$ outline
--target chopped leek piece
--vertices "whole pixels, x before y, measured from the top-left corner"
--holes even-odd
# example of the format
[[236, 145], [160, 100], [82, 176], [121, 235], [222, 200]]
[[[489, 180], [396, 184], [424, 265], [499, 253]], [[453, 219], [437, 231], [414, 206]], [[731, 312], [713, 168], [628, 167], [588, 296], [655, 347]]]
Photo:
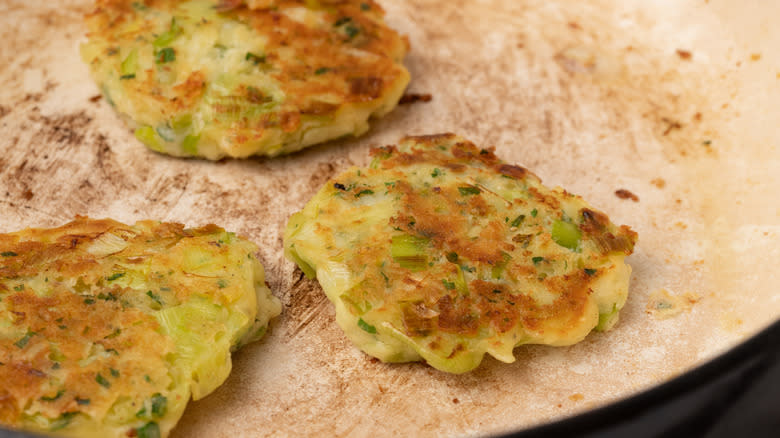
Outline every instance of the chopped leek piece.
[[65, 393], [65, 389], [61, 389], [55, 394], [57, 395], [49, 396], [43, 396], [39, 398], [43, 401], [54, 401], [58, 399]]
[[581, 238], [581, 233], [578, 227], [572, 223], [559, 220], [553, 222], [551, 234], [552, 239], [559, 245], [575, 251], [578, 246]]
[[176, 58], [174, 49], [170, 47], [166, 47], [156, 52], [156, 63], [161, 64], [170, 62], [175, 61]]
[[170, 142], [175, 140], [175, 134], [172, 128], [166, 125], [167, 124], [163, 124], [157, 126], [155, 130], [160, 137], [164, 140]]
[[170, 45], [182, 32], [182, 28], [176, 23], [176, 17], [172, 18], [169, 30], [161, 34], [157, 37], [153, 43], [153, 46], [157, 49], [165, 47]]
[[111, 383], [99, 373], [98, 372], [95, 379], [97, 383], [106, 388], [110, 388], [111, 387]]
[[49, 428], [50, 431], [56, 431], [65, 428], [78, 413], [79, 412], [66, 412], [61, 414], [58, 418], [51, 422]]
[[409, 235], [397, 235], [392, 237], [391, 248], [391, 254], [394, 260], [399, 263], [401, 267], [415, 271], [419, 271], [426, 268], [428, 259], [426, 250], [429, 240], [421, 237]]
[[152, 396], [151, 402], [152, 400], [152, 408], [151, 406], [152, 413], [156, 418], [162, 417], [166, 414], [167, 410], [167, 398], [159, 393], [157, 393]]
[[266, 59], [265, 55], [259, 55], [249, 52], [247, 52], [245, 56], [245, 60], [252, 62], [256, 65], [263, 63], [267, 60]]
[[135, 137], [140, 141], [153, 150], [160, 152], [164, 151], [160, 143], [159, 138], [153, 127], [147, 125], [136, 129], [134, 133]]
[[192, 155], [196, 155], [198, 150], [198, 143], [200, 139], [200, 135], [194, 135], [190, 134], [185, 137], [182, 143], [182, 148], [185, 153]]
[[171, 120], [170, 125], [175, 131], [182, 131], [188, 128], [192, 125], [192, 114], [183, 114], [175, 117]]
[[29, 341], [36, 333], [31, 331], [28, 331], [23, 337], [14, 343], [14, 344], [17, 348], [22, 349], [26, 346]]
[[137, 49], [133, 49], [121, 63], [120, 68], [121, 78], [129, 79], [130, 76], [134, 77], [137, 69], [138, 59], [138, 54]]
[[502, 260], [493, 266], [491, 273], [493, 279], [499, 279], [503, 273], [508, 263], [512, 258], [508, 253], [502, 251]]
[[361, 318], [359, 318], [358, 321], [357, 325], [363, 330], [371, 334], [376, 334], [377, 332], [376, 328], [373, 326], [367, 323]]
[[464, 273], [462, 267], [459, 267], [457, 276], [454, 282], [455, 287], [459, 293], [463, 296], [468, 296], [469, 292]]
[[477, 187], [471, 186], [460, 186], [462, 187], [458, 187], [458, 190], [462, 196], [475, 195], [481, 194], [481, 190]]
[[150, 422], [145, 425], [141, 427], [135, 429], [137, 438], [160, 438], [161, 434], [158, 424], [154, 422]]
[[119, 273], [115, 273], [108, 277], [106, 277], [106, 280], [109, 281], [113, 281], [126, 275], [125, 274], [124, 272], [117, 272]]
[[599, 320], [597, 325], [595, 328], [596, 331], [606, 331], [613, 327], [617, 322], [619, 314], [619, 309], [617, 308], [617, 304], [614, 304], [612, 310], [608, 313], [603, 313], [599, 314]]
[[311, 279], [316, 278], [316, 271], [314, 267], [313, 267], [302, 259], [300, 257], [294, 249], [289, 252], [290, 256], [299, 267], [306, 277]]

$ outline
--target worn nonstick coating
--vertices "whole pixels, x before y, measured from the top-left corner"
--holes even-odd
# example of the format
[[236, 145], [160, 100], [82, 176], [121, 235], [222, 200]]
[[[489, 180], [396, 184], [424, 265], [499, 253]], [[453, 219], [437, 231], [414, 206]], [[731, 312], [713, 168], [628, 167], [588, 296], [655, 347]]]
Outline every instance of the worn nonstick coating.
[[[0, 6], [0, 231], [61, 224], [79, 214], [131, 222], [148, 217], [196, 226], [214, 222], [257, 242], [272, 290], [284, 302], [284, 311], [264, 340], [235, 353], [232, 376], [214, 394], [190, 405], [172, 436], [456, 436], [506, 433], [588, 411], [665, 382], [733, 347], [780, 317], [779, 270], [773, 265], [780, 257], [780, 155], [777, 148], [780, 119], [780, 32], [773, 22], [780, 10], [773, 2], [710, 0], [605, 0], [383, 1], [390, 24], [408, 36], [413, 50], [405, 61], [413, 75], [410, 92], [432, 94], [432, 101], [399, 107], [360, 138], [333, 142], [282, 158], [211, 162], [168, 158], [144, 149], [98, 93], [77, 53], [83, 35], [81, 16], [90, 9], [87, 1], [56, 2], [9, 0]], [[282, 256], [281, 233], [289, 215], [301, 208], [323, 182], [352, 164], [367, 164], [369, 147], [393, 143], [406, 134], [426, 134], [453, 131], [483, 146], [495, 146], [498, 156], [531, 169], [547, 184], [564, 186], [639, 233], [637, 250], [628, 260], [634, 269], [629, 300], [615, 329], [566, 348], [525, 346], [515, 349], [516, 362], [508, 365], [488, 358], [474, 373], [449, 376], [421, 364], [382, 364], [372, 360], [350, 345], [334, 322], [334, 312], [316, 282], [307, 280]], [[682, 300], [680, 314], [664, 320], [652, 312], [652, 300], [662, 289]], [[614, 195], [621, 188], [638, 196], [637, 202]]]

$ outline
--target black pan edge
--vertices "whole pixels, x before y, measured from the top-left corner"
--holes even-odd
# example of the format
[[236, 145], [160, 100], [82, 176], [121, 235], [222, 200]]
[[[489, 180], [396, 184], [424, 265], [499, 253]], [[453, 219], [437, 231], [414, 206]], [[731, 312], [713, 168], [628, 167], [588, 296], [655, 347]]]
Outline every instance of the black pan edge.
[[757, 334], [715, 358], [673, 379], [627, 398], [587, 412], [524, 430], [502, 435], [501, 438], [555, 438], [559, 437], [606, 438], [622, 437], [639, 438], [674, 437], [730, 438], [735, 437], [780, 437], [780, 319]]

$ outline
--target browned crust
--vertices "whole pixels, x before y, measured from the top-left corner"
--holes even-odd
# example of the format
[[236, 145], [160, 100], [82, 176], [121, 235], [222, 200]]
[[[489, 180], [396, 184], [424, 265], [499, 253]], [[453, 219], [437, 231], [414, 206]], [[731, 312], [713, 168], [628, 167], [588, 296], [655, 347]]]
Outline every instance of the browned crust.
[[[390, 220], [389, 226], [399, 232], [425, 238], [439, 255], [457, 254], [457, 260], [445, 260], [443, 256], [426, 270], [422, 281], [414, 273], [395, 264], [385, 265], [386, 276], [400, 280], [392, 289], [392, 299], [384, 292], [387, 280], [377, 272], [369, 272], [361, 286], [359, 299], [372, 297], [385, 303], [385, 307], [400, 305], [404, 332], [411, 337], [426, 337], [428, 349], [456, 348], [449, 355], [459, 354], [460, 349], [447, 343], [442, 336], [449, 334], [474, 338], [486, 328], [499, 337], [519, 325], [529, 331], [565, 335], [579, 326], [591, 299], [591, 285], [598, 277], [597, 270], [569, 269], [560, 275], [550, 276], [543, 274], [557, 262], [555, 251], [542, 258], [525, 247], [531, 239], [539, 239], [543, 248], [546, 242], [561, 251], [569, 251], [552, 242], [548, 223], [562, 218], [563, 201], [575, 197], [565, 191], [554, 192], [541, 186], [539, 178], [523, 167], [504, 163], [494, 153], [492, 148], [482, 148], [451, 133], [408, 137], [401, 140], [401, 146], [386, 146], [372, 149], [371, 154], [378, 160], [377, 165], [392, 183], [386, 191], [397, 198], [401, 208]], [[584, 239], [596, 241], [596, 250], [583, 256], [599, 260], [613, 252], [631, 253], [637, 234], [625, 226], [615, 227], [603, 213], [591, 208], [581, 208], [577, 220]], [[476, 269], [483, 273], [505, 265], [506, 277], [514, 283], [542, 288], [555, 297], [552, 303], [542, 305], [522, 290], [513, 290], [506, 282], [477, 279], [469, 282], [467, 294], [444, 284], [457, 277], [459, 269]], [[477, 183], [470, 183], [475, 168], [487, 175], [502, 176], [517, 181], [519, 198], [495, 200], [498, 195]], [[435, 186], [436, 178], [431, 178], [431, 187], [413, 186], [403, 178], [406, 173], [422, 163], [426, 169], [442, 168], [459, 175], [458, 182]], [[505, 218], [507, 202], [516, 208], [529, 203], [544, 211], [530, 229], [512, 231], [511, 218]], [[387, 250], [387, 242], [376, 241], [359, 250], [359, 256], [353, 262], [356, 271], [365, 260], [380, 259]], [[349, 177], [339, 182], [333, 190], [348, 192], [347, 199], [353, 199], [366, 187], [362, 179]], [[468, 237], [476, 224], [480, 231], [476, 237]], [[460, 189], [479, 193], [472, 196], [464, 196]], [[544, 220], [541, 215], [552, 215]]]
[[[139, 394], [148, 397], [171, 384], [166, 354], [173, 351], [172, 341], [160, 332], [156, 318], [138, 306], [139, 300], [147, 300], [143, 292], [111, 283], [115, 271], [128, 269], [112, 263], [143, 264], [153, 253], [164, 252], [185, 237], [208, 236], [225, 231], [214, 225], [186, 230], [182, 224], [145, 221], [131, 227], [109, 219], [94, 219], [78, 216], [75, 220], [58, 228], [46, 229], [29, 229], [9, 234], [0, 234], [0, 321], [8, 322], [17, 336], [0, 336], [0, 382], [4, 382], [0, 397], [0, 423], [21, 428], [23, 419], [20, 415], [33, 403], [38, 403], [41, 415], [53, 420], [63, 413], [80, 412], [98, 419], [103, 418], [117, 399], [117, 394]], [[128, 243], [127, 247], [111, 255], [118, 261], [106, 263], [103, 254], [93, 255], [90, 251], [92, 244], [109, 234], [119, 236]], [[172, 300], [185, 299], [191, 292], [170, 282]], [[167, 273], [150, 272], [150, 277]], [[221, 251], [215, 237], [215, 251]]]
[[[323, 116], [333, 114], [344, 106], [379, 101], [404, 77], [404, 68], [399, 63], [408, 49], [408, 42], [383, 23], [384, 11], [373, 1], [354, 0], [320, 2], [326, 18], [322, 26], [312, 26], [295, 21], [283, 13], [286, 9], [307, 5], [303, 0], [285, 0], [268, 2], [253, 2], [254, 10], [241, 1], [221, 1], [217, 6], [222, 15], [245, 23], [267, 37], [263, 63], [272, 66], [271, 77], [279, 83], [285, 97], [278, 108], [253, 120], [245, 119], [229, 122], [216, 120], [212, 123], [231, 123], [233, 133], [228, 135], [234, 143], [240, 144], [262, 137], [265, 130], [277, 127], [288, 133], [301, 128], [304, 116]], [[203, 94], [206, 83], [203, 71], [193, 71], [181, 85], [166, 90], [159, 82], [158, 69], [145, 70], [144, 81], [129, 81], [123, 85], [133, 93], [149, 96], [157, 102], [163, 114], [173, 116], [193, 110]], [[141, 14], [132, 8], [130, 0], [97, 0], [96, 10], [86, 16], [90, 31], [88, 37], [101, 37], [118, 45], [128, 36], [118, 34], [119, 25]], [[145, 0], [144, 4], [150, 9], [173, 10], [177, 2], [170, 0]], [[157, 31], [151, 18], [136, 32], [137, 36], [147, 38]], [[232, 114], [236, 108], [218, 103], [214, 106], [217, 114]], [[252, 101], [252, 94], [237, 89], [235, 99]], [[323, 95], [339, 103], [326, 103], [316, 98]], [[170, 65], [161, 65], [159, 69], [170, 70]], [[363, 55], [355, 55], [357, 49]]]

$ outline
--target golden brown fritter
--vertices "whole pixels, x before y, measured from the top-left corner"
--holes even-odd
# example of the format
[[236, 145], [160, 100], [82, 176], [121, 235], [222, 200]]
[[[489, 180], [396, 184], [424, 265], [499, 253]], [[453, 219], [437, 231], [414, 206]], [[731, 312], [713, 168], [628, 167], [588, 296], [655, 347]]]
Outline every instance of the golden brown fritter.
[[308, 276], [316, 276], [330, 300], [335, 304], [338, 323], [362, 350], [385, 361], [424, 360], [436, 368], [451, 372], [464, 372], [477, 367], [486, 352], [503, 361], [514, 362], [513, 347], [529, 343], [568, 345], [581, 341], [592, 329], [606, 330], [613, 326], [627, 297], [630, 270], [623, 259], [632, 252], [637, 235], [626, 226], [617, 226], [579, 197], [560, 189], [548, 189], [527, 169], [502, 162], [492, 152], [452, 134], [404, 138], [399, 145], [373, 149], [374, 160], [370, 168], [353, 168], [329, 181], [302, 210], [291, 217], [285, 233], [285, 252]]
[[183, 225], [145, 221], [129, 226], [110, 220], [94, 220], [79, 216], [75, 221], [54, 229], [29, 229], [0, 236], [0, 389], [0, 424], [21, 429], [74, 436], [165, 436], [178, 421], [191, 395], [198, 400], [223, 383], [230, 370], [230, 351], [263, 335], [270, 319], [280, 313], [280, 304], [265, 286], [263, 268], [253, 255], [257, 247], [214, 225], [188, 230]]
[[96, 10], [87, 16], [88, 40], [82, 47], [82, 55], [106, 98], [136, 129], [136, 137], [153, 150], [177, 156], [197, 156], [213, 159], [259, 155], [276, 156], [349, 134], [360, 135], [368, 129], [368, 118], [385, 114], [394, 108], [410, 78], [401, 62], [408, 48], [408, 42], [383, 23], [384, 11], [374, 1], [276, 1], [253, 4], [264, 9], [251, 10], [240, 1], [98, 0]]

